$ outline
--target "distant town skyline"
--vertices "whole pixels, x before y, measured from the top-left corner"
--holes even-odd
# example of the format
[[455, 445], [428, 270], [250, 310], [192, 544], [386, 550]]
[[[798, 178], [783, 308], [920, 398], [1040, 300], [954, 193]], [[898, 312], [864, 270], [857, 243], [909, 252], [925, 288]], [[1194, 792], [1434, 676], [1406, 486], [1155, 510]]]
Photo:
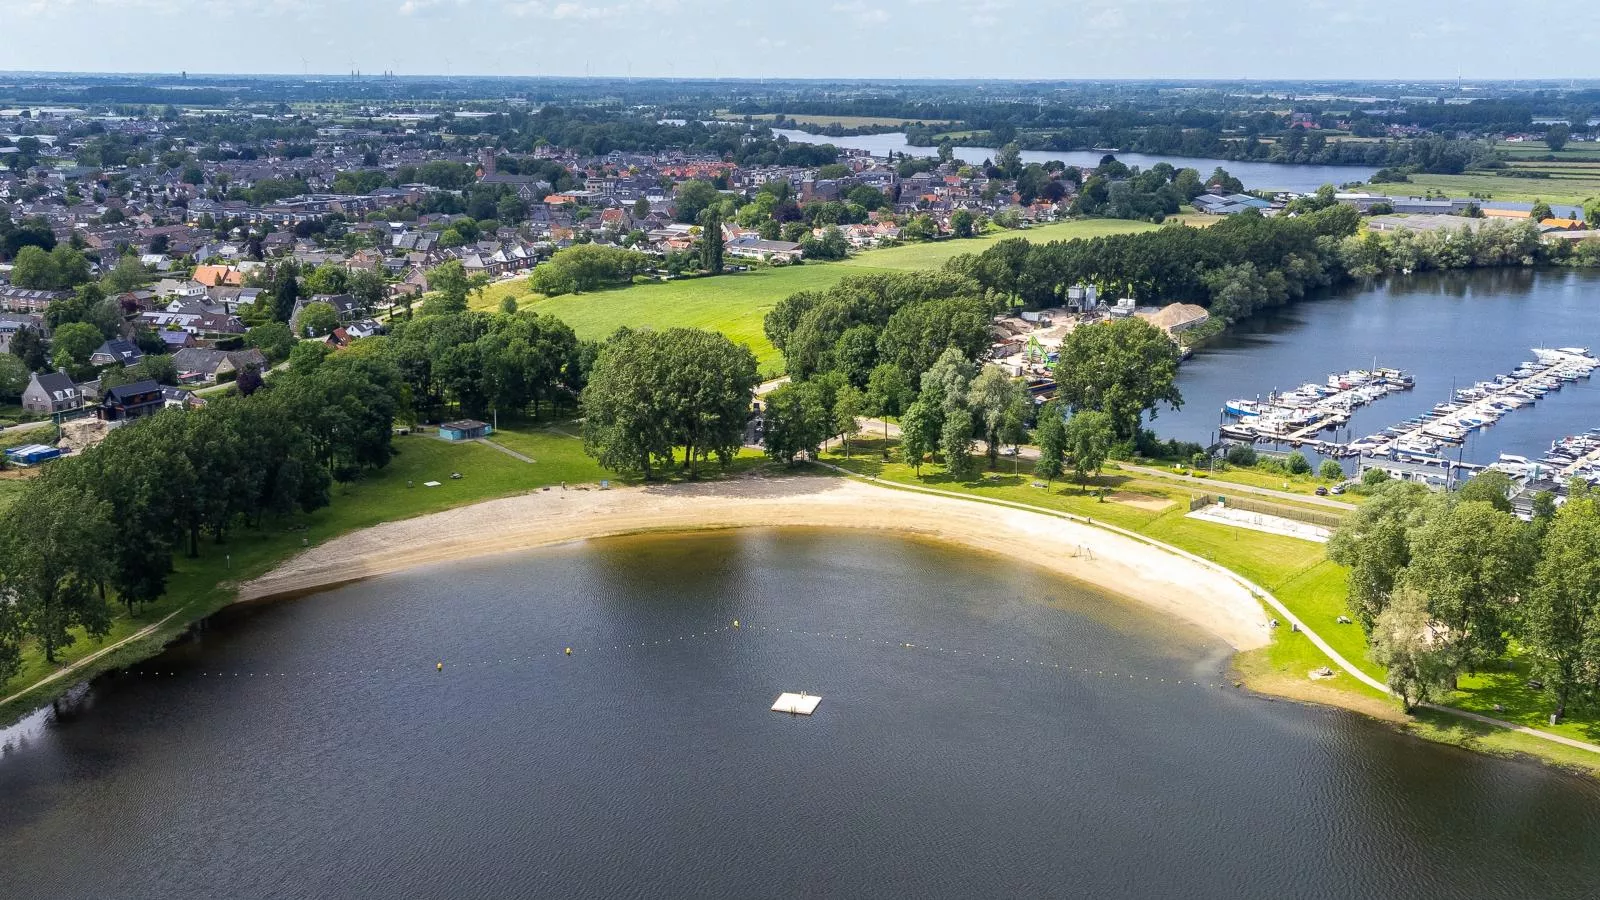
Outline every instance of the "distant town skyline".
[[[1600, 38], [1600, 7], [1540, 0], [1507, 4], [1473, 0], [1316, 0], [1293, 4], [1244, 0], [1148, 0], [1139, 4], [1099, 0], [834, 0], [799, 6], [711, 0], [289, 0], [252, 8], [210, 0], [13, 0], [0, 14], [0, 60], [9, 71], [263, 73], [447, 75], [799, 78], [1085, 78], [1444, 79], [1587, 78], [1597, 75], [1584, 50]], [[1551, 24], [1559, 19], [1561, 46], [1550, 45]]]

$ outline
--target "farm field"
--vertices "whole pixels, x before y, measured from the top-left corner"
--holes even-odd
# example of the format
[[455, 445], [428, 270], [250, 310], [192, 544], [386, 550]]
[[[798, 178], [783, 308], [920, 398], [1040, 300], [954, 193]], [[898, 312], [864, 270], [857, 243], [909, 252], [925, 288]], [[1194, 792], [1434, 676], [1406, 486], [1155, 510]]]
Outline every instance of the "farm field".
[[1587, 200], [1600, 195], [1600, 158], [1595, 164], [1589, 165], [1570, 163], [1527, 163], [1515, 165], [1515, 169], [1547, 173], [1548, 178], [1521, 178], [1489, 173], [1453, 175], [1413, 174], [1407, 183], [1371, 184], [1370, 190], [1399, 196], [1421, 196], [1433, 191], [1453, 197], [1478, 196], [1493, 200], [1531, 202], [1541, 199], [1552, 204], [1581, 205]]

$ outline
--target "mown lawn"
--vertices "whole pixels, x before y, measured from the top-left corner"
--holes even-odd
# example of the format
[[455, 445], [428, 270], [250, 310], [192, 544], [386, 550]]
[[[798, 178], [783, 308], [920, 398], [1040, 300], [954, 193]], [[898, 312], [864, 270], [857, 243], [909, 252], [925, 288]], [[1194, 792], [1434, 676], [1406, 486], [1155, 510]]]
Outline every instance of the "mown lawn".
[[864, 252], [846, 261], [760, 269], [744, 273], [639, 285], [547, 299], [531, 291], [525, 278], [493, 284], [472, 300], [474, 309], [497, 309], [506, 296], [515, 296], [521, 306], [565, 320], [583, 339], [604, 339], [621, 326], [664, 328], [683, 326], [715, 330], [751, 347], [765, 377], [783, 373], [782, 355], [767, 340], [761, 323], [767, 311], [788, 295], [803, 290], [825, 290], [847, 276], [877, 272], [937, 269], [945, 260], [962, 253], [977, 253], [1003, 238], [1021, 236], [1033, 241], [1052, 241], [1149, 230], [1158, 227], [1149, 223], [1115, 220], [1081, 220], [1016, 231], [999, 231], [976, 238], [907, 245]]

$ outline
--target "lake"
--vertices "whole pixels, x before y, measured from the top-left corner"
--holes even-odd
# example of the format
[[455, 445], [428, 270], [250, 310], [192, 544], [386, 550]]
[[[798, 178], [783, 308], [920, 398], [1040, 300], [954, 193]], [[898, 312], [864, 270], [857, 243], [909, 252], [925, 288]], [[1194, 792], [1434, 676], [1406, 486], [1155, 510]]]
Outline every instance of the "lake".
[[[9, 897], [166, 897], [876, 897], [1506, 898], [1588, 896], [1600, 875], [1600, 784], [1531, 763], [1503, 761], [1409, 738], [1353, 714], [1254, 697], [1224, 685], [1227, 648], [1067, 581], [941, 545], [863, 534], [777, 530], [607, 540], [415, 571], [314, 596], [232, 611], [133, 672], [108, 677], [0, 737], [0, 883]], [[810, 719], [767, 711], [779, 691], [806, 690], [824, 698]]]
[[[1454, 389], [1512, 371], [1519, 362], [1532, 359], [1531, 347], [1600, 346], [1600, 271], [1511, 268], [1398, 276], [1349, 286], [1248, 319], [1215, 339], [1180, 368], [1179, 383], [1185, 402], [1181, 411], [1162, 411], [1151, 424], [1162, 436], [1207, 443], [1214, 439], [1223, 403], [1232, 398], [1252, 399], [1275, 390], [1291, 390], [1308, 381], [1323, 383], [1329, 374], [1378, 365], [1406, 369], [1416, 377], [1415, 390], [1390, 395], [1359, 410], [1337, 440], [1359, 438], [1420, 414], [1449, 399]], [[1600, 383], [1593, 379], [1572, 383], [1474, 433], [1453, 457], [1487, 465], [1504, 452], [1539, 459], [1555, 439], [1600, 427]]]
[[[1377, 169], [1373, 167], [1283, 164], [1115, 152], [1117, 159], [1128, 165], [1146, 169], [1162, 161], [1179, 168], [1195, 168], [1204, 179], [1219, 165], [1250, 189], [1311, 192], [1326, 184], [1340, 185], [1352, 182], [1365, 182]], [[773, 129], [773, 133], [795, 142], [832, 144], [836, 147], [869, 151], [873, 156], [885, 157], [890, 152], [915, 156], [934, 156], [937, 148], [911, 146], [901, 132], [833, 138], [792, 129]], [[1025, 163], [1042, 163], [1055, 160], [1082, 168], [1093, 168], [1099, 165], [1106, 151], [1025, 151], [1020, 154]], [[955, 157], [975, 165], [998, 156], [996, 148], [955, 147]]]

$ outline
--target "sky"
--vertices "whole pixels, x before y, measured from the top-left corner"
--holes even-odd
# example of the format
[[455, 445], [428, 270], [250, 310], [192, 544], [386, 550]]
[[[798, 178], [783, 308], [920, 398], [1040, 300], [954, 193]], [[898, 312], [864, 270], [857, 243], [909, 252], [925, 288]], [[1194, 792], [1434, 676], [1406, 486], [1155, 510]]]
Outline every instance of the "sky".
[[973, 77], [1047, 79], [1141, 77], [1321, 79], [1598, 78], [1591, 48], [1600, 45], [1600, 4], [1555, 0], [258, 0], [0, 0], [0, 69], [49, 71], [333, 74], [364, 73], [551, 76], [883, 78]]

